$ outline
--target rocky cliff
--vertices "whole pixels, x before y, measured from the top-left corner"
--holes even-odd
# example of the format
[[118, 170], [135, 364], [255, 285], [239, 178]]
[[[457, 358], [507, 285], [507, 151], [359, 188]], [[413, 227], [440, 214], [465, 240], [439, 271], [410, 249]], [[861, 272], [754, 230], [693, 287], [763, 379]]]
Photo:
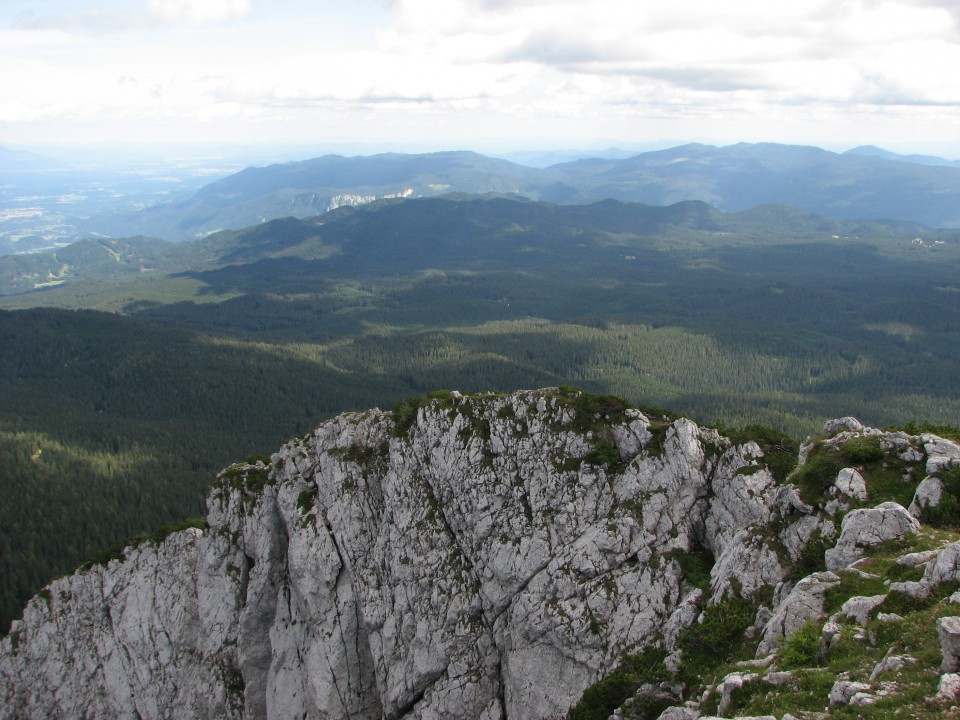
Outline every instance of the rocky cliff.
[[[771, 658], [793, 634], [825, 616], [824, 596], [848, 566], [921, 533], [917, 516], [941, 507], [950, 490], [941, 479], [960, 456], [958, 445], [940, 438], [874, 431], [846, 418], [800, 450], [803, 465], [785, 483], [784, 455], [795, 451], [769, 435], [731, 439], [694, 423], [630, 409], [615, 398], [553, 389], [501, 396], [442, 393], [393, 411], [346, 414], [283, 446], [268, 462], [239, 463], [221, 472], [209, 496], [206, 525], [127, 547], [119, 557], [57, 580], [31, 601], [0, 647], [0, 718], [562, 718], [580, 699], [609, 693], [602, 682], [642, 652], [657, 651], [658, 682], [645, 684], [636, 672], [616, 699], [621, 717], [702, 712], [697, 703], [714, 694], [716, 711], [730, 707], [733, 689], [761, 676], [711, 685], [690, 675], [713, 608], [734, 608], [749, 621], [735, 629], [752, 654]], [[911, 581], [925, 590], [953, 580], [958, 572], [943, 549], [953, 537], [942, 535], [918, 572], [942, 564], [941, 576]], [[706, 649], [723, 663], [727, 651]], [[882, 501], [892, 494], [914, 504]]]

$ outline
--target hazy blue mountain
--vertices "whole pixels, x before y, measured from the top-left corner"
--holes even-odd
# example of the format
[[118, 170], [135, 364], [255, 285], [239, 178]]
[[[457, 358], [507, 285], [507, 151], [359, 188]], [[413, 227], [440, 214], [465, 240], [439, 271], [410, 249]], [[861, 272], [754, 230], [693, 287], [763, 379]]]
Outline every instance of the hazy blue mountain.
[[37, 153], [12, 149], [0, 145], [0, 178], [10, 172], [41, 171], [66, 168], [66, 164], [58, 160]]
[[960, 225], [960, 168], [925, 166], [857, 154], [843, 155], [812, 147], [763, 143], [721, 147], [693, 144], [643, 154], [626, 160], [585, 160], [550, 168], [567, 183], [589, 197], [608, 197], [663, 205], [685, 199], [699, 199], [725, 211], [737, 211], [768, 203], [785, 204], [823, 215], [849, 219], [884, 219], [912, 221], [945, 228]]
[[792, 206], [821, 215], [857, 220], [876, 219], [900, 220], [941, 227], [960, 227], [960, 167], [906, 162], [863, 151], [839, 154], [808, 146], [744, 143], [725, 147], [691, 144], [624, 158], [589, 158], [538, 169], [469, 152], [447, 152], [413, 155], [389, 154], [361, 157], [326, 156], [310, 160], [247, 169], [206, 186], [186, 201], [156, 205], [135, 214], [94, 219], [85, 227], [89, 232], [113, 236], [150, 235], [176, 241], [200, 237], [220, 229], [236, 229], [279, 217], [313, 217], [343, 205], [356, 205], [391, 196], [432, 196], [451, 192], [512, 194], [556, 203], [584, 203], [608, 198], [663, 206], [686, 200], [700, 200], [724, 211], [738, 211], [769, 203]]
[[960, 167], [960, 161], [952, 161], [941, 157], [918, 154], [913, 154], [905, 155], [896, 153], [871, 145], [864, 145], [850, 149], [843, 154], [848, 155], [855, 155], [879, 157], [884, 159], [918, 164], [932, 166], [947, 166]]
[[536, 189], [541, 173], [535, 169], [469, 152], [443, 152], [419, 155], [388, 154], [351, 158], [331, 155], [304, 161], [247, 169], [209, 185], [184, 202], [156, 206], [138, 213], [91, 223], [90, 229], [114, 236], [145, 234], [172, 240], [192, 239], [223, 229], [238, 229], [271, 219], [285, 217], [312, 217], [344, 205], [364, 204], [376, 199], [397, 196], [430, 196], [449, 192], [537, 194]]

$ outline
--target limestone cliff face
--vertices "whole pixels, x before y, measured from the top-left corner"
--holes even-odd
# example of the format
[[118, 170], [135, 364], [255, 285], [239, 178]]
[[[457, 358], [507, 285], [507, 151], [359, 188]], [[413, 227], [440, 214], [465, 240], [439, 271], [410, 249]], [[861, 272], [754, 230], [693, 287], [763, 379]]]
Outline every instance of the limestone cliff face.
[[[714, 431], [629, 410], [610, 400], [547, 389], [504, 396], [443, 396], [403, 419], [377, 410], [340, 416], [274, 453], [270, 464], [238, 464], [222, 472], [208, 498], [207, 529], [176, 532], [162, 541], [126, 549], [124, 557], [55, 581], [30, 603], [0, 648], [0, 718], [561, 718], [589, 686], [615, 667], [622, 654], [653, 643], [671, 647], [681, 629], [695, 621], [703, 605], [731, 594], [787, 598], [789, 569], [811, 535], [830, 536], [838, 531], [825, 513], [802, 502], [794, 488], [776, 483], [756, 442], [734, 446]], [[709, 552], [715, 559], [707, 594], [687, 583], [681, 561], [692, 552]]]

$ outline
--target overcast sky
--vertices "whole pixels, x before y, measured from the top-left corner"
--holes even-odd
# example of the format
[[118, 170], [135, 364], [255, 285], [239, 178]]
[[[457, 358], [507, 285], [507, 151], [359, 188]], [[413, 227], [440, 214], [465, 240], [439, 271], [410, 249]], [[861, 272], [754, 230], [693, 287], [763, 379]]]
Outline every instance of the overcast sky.
[[868, 142], [903, 152], [930, 152], [960, 159], [960, 0], [381, 0], [0, 0], [0, 145], [19, 147], [98, 142], [202, 142], [348, 144], [400, 150], [640, 147], [694, 141], [720, 143], [768, 141], [812, 144], [839, 150]]

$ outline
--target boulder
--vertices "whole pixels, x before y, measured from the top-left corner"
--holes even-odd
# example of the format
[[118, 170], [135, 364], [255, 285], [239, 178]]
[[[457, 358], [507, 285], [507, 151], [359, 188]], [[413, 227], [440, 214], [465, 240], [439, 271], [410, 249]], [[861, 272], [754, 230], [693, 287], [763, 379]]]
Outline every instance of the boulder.
[[933, 561], [928, 564], [924, 573], [923, 580], [933, 586], [952, 581], [960, 581], [960, 541], [949, 544], [940, 550]]
[[938, 619], [936, 625], [941, 645], [942, 657], [941, 670], [946, 673], [953, 673], [960, 669], [960, 616], [949, 616]]
[[762, 638], [755, 657], [763, 657], [775, 651], [781, 644], [784, 637], [792, 635], [807, 622], [817, 620], [823, 617], [823, 596], [828, 589], [839, 584], [840, 579], [834, 572], [826, 571], [812, 574], [799, 582], [775, 609], [773, 615], [764, 627]]
[[956, 673], [946, 673], [941, 676], [938, 686], [938, 692], [934, 700], [945, 702], [953, 702], [960, 697], [960, 674]]
[[925, 434], [921, 437], [927, 457], [926, 470], [927, 475], [937, 475], [942, 470], [953, 464], [960, 463], [960, 445], [953, 441], [930, 434]]
[[842, 495], [849, 498], [862, 501], [867, 499], [867, 488], [865, 479], [857, 469], [853, 468], [844, 468], [839, 472], [834, 484], [834, 489]]
[[838, 614], [839, 616], [851, 619], [861, 625], [865, 625], [868, 621], [870, 613], [888, 597], [885, 595], [865, 596], [857, 596], [849, 598], [842, 606]]
[[717, 688], [721, 695], [721, 698], [718, 705], [718, 712], [722, 715], [730, 705], [732, 698], [732, 693], [736, 690], [740, 688], [745, 684], [755, 680], [759, 677], [757, 673], [747, 673], [735, 672], [725, 676]]
[[943, 484], [939, 477], [928, 476], [918, 485], [911, 503], [909, 507], [909, 512], [915, 517], [919, 519], [920, 515], [924, 508], [930, 508], [939, 506], [943, 490]]
[[839, 680], [834, 683], [828, 698], [831, 705], [843, 705], [850, 704], [854, 697], [860, 694], [865, 694], [871, 689], [870, 685], [865, 683], [846, 680]]
[[826, 551], [825, 558], [828, 570], [839, 570], [866, 556], [866, 548], [875, 546], [889, 540], [900, 540], [919, 531], [919, 522], [899, 504], [887, 501], [874, 508], [853, 510], [845, 516], [842, 523], [840, 536], [834, 548]]

